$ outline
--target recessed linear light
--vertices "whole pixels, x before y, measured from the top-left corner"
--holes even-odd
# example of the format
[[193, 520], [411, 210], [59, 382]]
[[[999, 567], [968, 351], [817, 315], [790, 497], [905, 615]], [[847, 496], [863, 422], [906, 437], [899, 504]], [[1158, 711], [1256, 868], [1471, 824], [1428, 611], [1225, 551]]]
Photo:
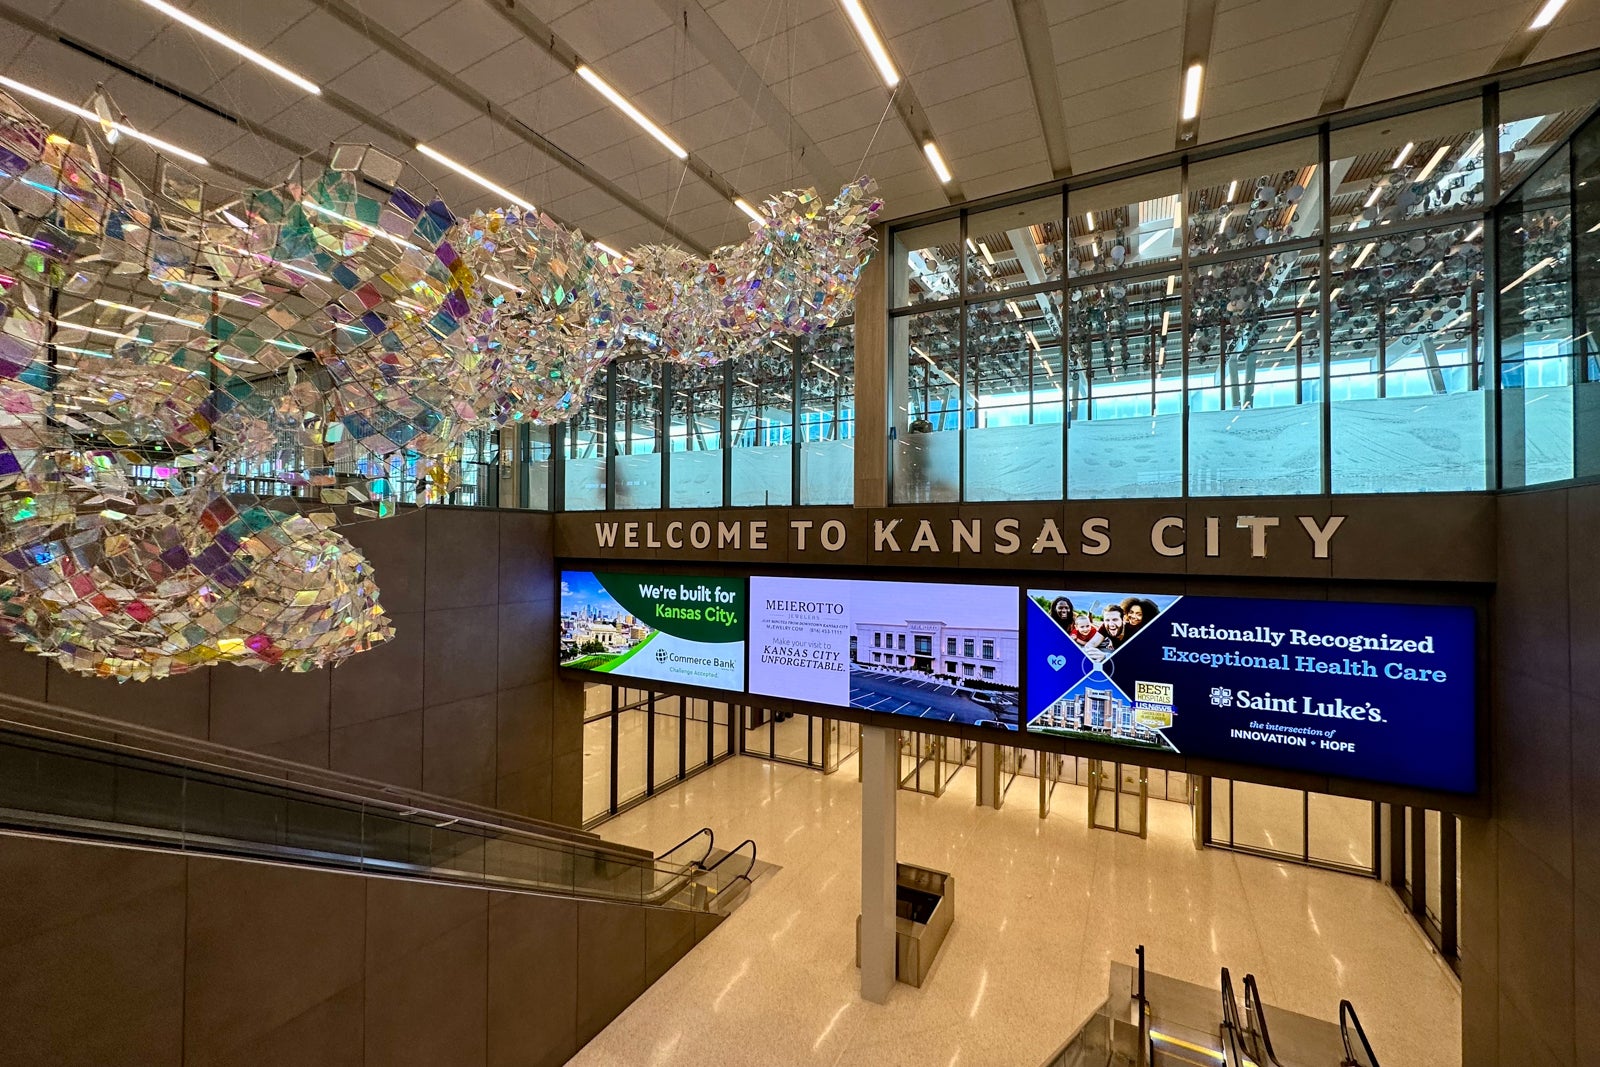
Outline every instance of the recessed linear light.
[[1369, 208], [1373, 206], [1382, 194], [1386, 186], [1383, 182], [1379, 182], [1374, 188], [1364, 204], [1364, 208]]
[[1028, 341], [1035, 352], [1041, 351], [1041, 347], [1037, 338], [1031, 330], [1025, 332]]
[[1093, 212], [1090, 211], [1085, 213], [1086, 227], [1088, 231], [1093, 231], [1095, 228], [1095, 221]]
[[923, 151], [933, 169], [941, 182], [946, 185], [954, 179], [937, 146], [932, 140], [923, 144]]
[[978, 247], [988, 265], [993, 266], [997, 265], [995, 259], [987, 245], [983, 242], [979, 242]]
[[521, 295], [525, 288], [514, 283], [490, 274], [485, 273], [481, 275], [485, 280], [503, 288], [508, 289]]
[[1400, 150], [1395, 159], [1391, 165], [1391, 169], [1398, 169], [1403, 166], [1415, 146], [1414, 142], [1407, 142]]
[[813, 359], [811, 362], [816, 368], [836, 378], [841, 376], [840, 372], [834, 370]]
[[743, 198], [735, 198], [732, 203], [754, 221], [760, 224], [765, 224], [767, 220]]
[[1238, 179], [1230, 181], [1224, 204], [1231, 204], [1237, 192]]
[[190, 14], [161, 0], [141, 0], [144, 4], [232, 51], [254, 64], [312, 94], [322, 94], [319, 86], [245, 45], [241, 42]]
[[840, 0], [841, 6], [885, 83], [891, 89], [896, 87], [901, 79], [885, 46], [860, 0]]
[[773, 345], [783, 350], [792, 354], [793, 350], [790, 346], [774, 338], [771, 342]]
[[1303, 335], [1304, 330], [1298, 330], [1291, 338], [1281, 351], [1288, 352], [1292, 350], [1299, 341]]
[[1483, 233], [1483, 224], [1480, 223], [1466, 236], [1465, 241], [1470, 242], [1474, 240]]
[[145, 308], [140, 308], [99, 298], [93, 302], [98, 305], [123, 311], [131, 314], [164, 320], [202, 330], [206, 329], [206, 322], [191, 320]]
[[1415, 180], [1419, 182], [1426, 181], [1450, 150], [1450, 144], [1447, 142], [1438, 148], [1422, 171]]
[[600, 241], [595, 241], [591, 243], [597, 248], [614, 258], [621, 259], [626, 257], [620, 252]]
[[1370, 255], [1376, 248], [1376, 241], [1367, 243], [1350, 268], [1352, 271], [1359, 270]]
[[1186, 122], [1193, 121], [1198, 115], [1203, 73], [1203, 66], [1199, 62], [1189, 65], [1185, 73], [1181, 115], [1182, 120]]
[[586, 64], [579, 64], [575, 69], [576, 73], [680, 160], [687, 160], [689, 152], [627, 100]]
[[1567, 0], [1547, 0], [1529, 25], [1529, 30], [1538, 30], [1549, 26], [1564, 7]]
[[[408, 250], [421, 251], [420, 247], [380, 228], [306, 200], [300, 200], [301, 206], [320, 215], [337, 220], [366, 235], [379, 237]], [[298, 270], [290, 265], [289, 270]]]
[[477, 173], [464, 165], [423, 143], [415, 144], [417, 151], [454, 171], [503, 199], [516, 204], [531, 213], [536, 213], [536, 209], [532, 203]]
[[[11, 78], [0, 75], [0, 85], [55, 106], [89, 122], [99, 124], [102, 120], [96, 113]], [[201, 166], [209, 166], [208, 160], [197, 154], [123, 124], [114, 122], [110, 124], [112, 130], [149, 144], [157, 149], [179, 157]]]

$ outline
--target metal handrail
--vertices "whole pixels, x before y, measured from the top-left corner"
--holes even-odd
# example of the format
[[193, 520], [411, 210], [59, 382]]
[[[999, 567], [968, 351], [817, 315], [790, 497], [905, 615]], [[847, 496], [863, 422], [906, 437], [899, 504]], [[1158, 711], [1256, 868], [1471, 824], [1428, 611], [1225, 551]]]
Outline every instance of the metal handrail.
[[[264, 785], [289, 788], [336, 801], [389, 808], [401, 816], [449, 820], [468, 827], [566, 842], [636, 860], [655, 860], [649, 850], [607, 842], [591, 832], [393, 786], [326, 769], [309, 767], [293, 762], [23, 698], [0, 695], [0, 710], [17, 714], [0, 714], [0, 732], [22, 732], [68, 743], [252, 781]], [[124, 737], [134, 737], [151, 743], [147, 745], [128, 744]]]
[[[1365, 1034], [1355, 1010], [1350, 1000], [1340, 1000], [1339, 1011], [1341, 1036], [1344, 1048], [1344, 1057], [1340, 1067], [1379, 1067], [1379, 1062]], [[1358, 1044], [1352, 1044], [1352, 1036], [1357, 1040]]]

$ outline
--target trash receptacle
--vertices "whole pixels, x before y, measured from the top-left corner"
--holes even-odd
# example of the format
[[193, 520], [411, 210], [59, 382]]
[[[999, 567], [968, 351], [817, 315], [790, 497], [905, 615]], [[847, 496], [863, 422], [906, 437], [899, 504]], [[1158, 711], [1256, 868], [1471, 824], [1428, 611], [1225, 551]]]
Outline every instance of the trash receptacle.
[[[897, 981], [920, 988], [954, 920], [954, 876], [948, 873], [897, 862], [896, 909], [896, 951], [895, 976]], [[861, 919], [858, 914], [856, 925], [856, 965], [860, 965], [861, 939]]]

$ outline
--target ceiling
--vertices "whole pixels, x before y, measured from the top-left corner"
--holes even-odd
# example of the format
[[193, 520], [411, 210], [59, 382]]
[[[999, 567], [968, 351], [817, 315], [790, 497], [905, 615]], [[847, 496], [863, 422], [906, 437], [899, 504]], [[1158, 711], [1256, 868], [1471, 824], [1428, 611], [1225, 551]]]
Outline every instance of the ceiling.
[[[1209, 141], [1600, 46], [1600, 0], [1571, 0], [1545, 32], [1526, 29], [1543, 0], [1028, 0], [864, 0], [905, 80], [893, 100], [835, 0], [174, 0], [179, 6], [323, 87], [309, 95], [135, 0], [0, 0], [0, 67], [10, 77], [77, 102], [103, 82], [133, 126], [207, 156], [230, 182], [278, 179], [302, 156], [341, 141], [370, 142], [407, 160], [413, 188], [431, 182], [458, 210], [497, 205], [500, 199], [412, 149], [421, 140], [614, 248], [672, 240], [700, 250], [744, 238], [747, 220], [729, 201], [735, 193], [753, 201], [793, 186], [831, 186], [864, 172], [877, 178], [891, 218], [1170, 151], [1178, 144], [1182, 72], [1192, 58], [1206, 65], [1196, 140]], [[575, 53], [689, 150], [687, 164], [673, 157], [571, 72]], [[919, 148], [931, 133], [955, 178], [941, 186]], [[46, 104], [23, 102], [47, 120], [61, 117]]]

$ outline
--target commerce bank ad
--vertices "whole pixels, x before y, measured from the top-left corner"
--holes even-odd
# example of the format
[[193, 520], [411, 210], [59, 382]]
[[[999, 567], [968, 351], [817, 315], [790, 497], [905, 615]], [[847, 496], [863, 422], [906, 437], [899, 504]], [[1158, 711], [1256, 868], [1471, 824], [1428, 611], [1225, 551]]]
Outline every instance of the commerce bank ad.
[[1476, 790], [1475, 621], [1471, 608], [1337, 602], [1240, 599], [1029, 588], [1026, 603], [1028, 731], [1233, 762], [1464, 794]]
[[737, 692], [744, 687], [746, 606], [745, 579], [561, 571], [559, 664], [564, 667], [632, 678], [649, 679]]

